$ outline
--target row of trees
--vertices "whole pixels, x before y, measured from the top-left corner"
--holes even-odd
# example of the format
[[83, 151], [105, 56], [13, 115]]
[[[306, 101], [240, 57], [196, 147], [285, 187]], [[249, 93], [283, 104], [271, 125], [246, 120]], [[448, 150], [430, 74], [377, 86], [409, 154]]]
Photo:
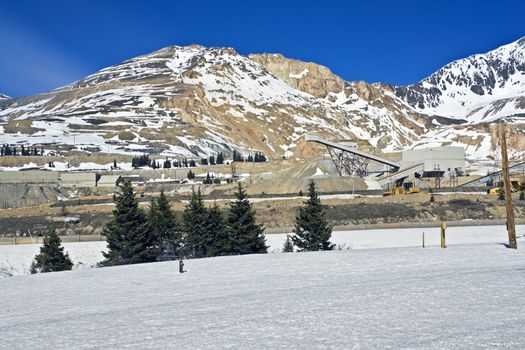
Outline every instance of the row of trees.
[[140, 263], [181, 258], [196, 258], [213, 256], [258, 253], [267, 253], [264, 235], [264, 228], [255, 222], [255, 213], [240, 182], [235, 194], [236, 198], [225, 214], [216, 204], [209, 208], [205, 206], [199, 189], [192, 192], [192, 197], [181, 218], [176, 217], [163, 191], [158, 198], [151, 201], [148, 212], [139, 207], [138, 202], [129, 183], [125, 183], [120, 193], [114, 197], [116, 208], [113, 213], [113, 218], [106, 226], [103, 232], [108, 244], [108, 252], [104, 253], [105, 260], [100, 264], [103, 266]]
[[[215, 204], [208, 208], [204, 204], [200, 190], [192, 191], [192, 198], [179, 219], [173, 211], [163, 191], [158, 198], [151, 201], [147, 211], [140, 208], [131, 185], [125, 181], [120, 193], [113, 197], [116, 205], [112, 218], [105, 227], [103, 233], [106, 237], [109, 251], [103, 253], [105, 260], [99, 265], [106, 266], [151, 262], [187, 258], [196, 258], [229, 255], [268, 253], [264, 233], [264, 227], [256, 222], [254, 209], [248, 199], [244, 188], [239, 182], [235, 195], [236, 200], [231, 203], [227, 211], [223, 211]], [[332, 228], [328, 223], [313, 181], [308, 187], [308, 198], [300, 208], [297, 216], [293, 235], [288, 235], [283, 247], [283, 252], [333, 250], [335, 245], [330, 242]], [[44, 244], [31, 266], [31, 273], [70, 270], [73, 265], [67, 253], [63, 252], [58, 235], [54, 231], [44, 239]]]
[[[160, 161], [156, 160], [150, 158], [148, 154], [144, 154], [137, 157], [132, 157], [132, 167], [135, 168], [146, 166], [148, 166], [154, 169], [165, 168], [163, 169], [174, 168], [181, 168], [196, 167], [196, 162], [191, 159], [176, 160], [170, 161], [167, 157], [161, 166]], [[114, 161], [114, 167], [116, 167], [116, 161]]]
[[213, 156], [214, 155], [207, 157], [209, 158], [201, 158], [201, 165], [217, 165], [224, 164], [224, 155], [221, 151], [220, 153], [218, 153], [217, 157]]
[[35, 147], [25, 148], [24, 144], [19, 148], [5, 144], [0, 147], [0, 157], [7, 156], [40, 156], [44, 155], [44, 150], [42, 147], [40, 150]]
[[267, 160], [264, 154], [260, 152], [255, 152], [255, 154], [254, 155], [250, 154], [249, 155], [246, 160], [238, 151], [234, 150], [233, 155], [233, 161], [236, 162], [246, 162], [244, 161], [251, 162], [266, 162]]
[[[163, 169], [176, 168], [182, 168], [195, 167], [196, 163], [193, 159], [173, 160], [165, 159], [162, 164], [157, 160], [151, 159], [147, 153], [140, 156], [132, 158], [132, 167], [136, 168], [145, 166], [149, 166], [154, 169], [165, 168]], [[233, 155], [233, 162], [266, 162], [267, 159], [263, 153], [257, 152], [248, 156], [246, 160], [244, 158], [240, 153], [234, 150]], [[206, 158], [201, 158], [200, 163], [202, 165], [215, 165], [224, 164], [225, 160], [223, 152], [219, 152], [217, 156], [210, 156]]]

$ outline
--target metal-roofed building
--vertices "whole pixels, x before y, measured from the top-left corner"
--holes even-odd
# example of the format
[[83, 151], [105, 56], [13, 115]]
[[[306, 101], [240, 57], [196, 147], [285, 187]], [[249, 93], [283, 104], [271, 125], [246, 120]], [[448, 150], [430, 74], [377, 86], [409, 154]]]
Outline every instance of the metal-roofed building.
[[445, 147], [439, 147], [420, 149], [409, 150], [402, 152], [401, 169], [405, 169], [419, 164], [423, 164], [423, 176], [440, 176], [453, 174], [454, 175], [460, 175], [464, 173], [465, 167], [465, 149], [461, 147], [443, 146]]
[[60, 182], [62, 187], [96, 187], [96, 173], [78, 173], [72, 172], [74, 173], [62, 173], [60, 177]]
[[29, 171], [0, 171], [0, 184], [18, 184], [23, 183], [28, 184], [51, 185], [58, 185], [59, 179], [59, 172], [36, 170], [31, 170]]
[[97, 187], [116, 187], [120, 185], [123, 181], [123, 180], [121, 175], [102, 175], [98, 181], [97, 183]]

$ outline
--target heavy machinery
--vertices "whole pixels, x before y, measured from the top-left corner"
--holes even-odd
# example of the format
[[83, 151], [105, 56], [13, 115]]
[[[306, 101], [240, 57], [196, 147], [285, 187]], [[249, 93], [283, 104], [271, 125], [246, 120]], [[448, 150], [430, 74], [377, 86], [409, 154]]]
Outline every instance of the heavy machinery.
[[[495, 196], [499, 196], [500, 191], [503, 191], [504, 187], [502, 186], [504, 186], [502, 181], [499, 181], [496, 185], [495, 187], [491, 188], [487, 191], [487, 194]], [[525, 189], [525, 184], [521, 183], [521, 182], [516, 180], [512, 180], [511, 183], [511, 191], [512, 193], [522, 191]]]
[[415, 181], [404, 181], [404, 179], [399, 180], [401, 181], [396, 181], [396, 183], [387, 191], [383, 193], [383, 196], [396, 195], [409, 194], [418, 193], [422, 192], [421, 191], [419, 187], [418, 188]]

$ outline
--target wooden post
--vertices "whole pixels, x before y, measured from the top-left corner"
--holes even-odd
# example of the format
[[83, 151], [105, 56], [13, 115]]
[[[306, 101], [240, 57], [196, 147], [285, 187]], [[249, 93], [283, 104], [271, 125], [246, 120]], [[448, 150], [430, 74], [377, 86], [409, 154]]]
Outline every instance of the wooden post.
[[446, 222], [442, 222], [440, 226], [440, 244], [441, 248], [446, 248], [446, 244], [445, 231], [447, 227]]
[[506, 128], [504, 123], [499, 123], [500, 140], [502, 160], [502, 172], [504, 184], [505, 201], [506, 205], [507, 223], [507, 227], [509, 243], [509, 248], [517, 249], [517, 245], [515, 227], [514, 216], [512, 204], [512, 199], [511, 184], [509, 172], [509, 168], [507, 151], [506, 138]]
[[422, 232], [422, 247], [425, 248], [425, 234], [426, 233]]

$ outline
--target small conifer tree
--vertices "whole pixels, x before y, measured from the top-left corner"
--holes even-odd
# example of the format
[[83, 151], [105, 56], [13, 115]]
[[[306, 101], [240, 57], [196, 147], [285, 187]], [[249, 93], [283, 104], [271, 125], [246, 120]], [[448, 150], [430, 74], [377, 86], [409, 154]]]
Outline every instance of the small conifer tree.
[[53, 230], [50, 235], [44, 238], [43, 245], [40, 249], [40, 252], [35, 257], [31, 265], [30, 270], [31, 274], [59, 271], [72, 270], [73, 264], [68, 254], [69, 253], [64, 253], [64, 249], [61, 245], [61, 240], [55, 230]]
[[294, 245], [298, 247], [300, 251], [307, 251], [330, 250], [334, 249], [335, 245], [330, 242], [332, 228], [328, 223], [315, 187], [315, 183], [310, 180], [308, 191], [308, 199], [304, 202], [304, 206], [299, 208], [299, 212], [296, 221], [294, 231], [295, 235], [292, 238]]
[[503, 185], [502, 187], [501, 185], [498, 189], [498, 200], [505, 200], [505, 193]]
[[247, 198], [246, 192], [242, 186], [242, 185], [239, 181], [237, 191], [234, 193], [236, 200], [230, 204], [228, 219], [228, 225], [231, 231], [235, 254], [267, 253], [266, 241], [264, 235], [264, 227], [256, 223], [255, 212], [251, 204]]
[[294, 252], [294, 247], [293, 242], [289, 234], [288, 236], [287, 234], [285, 242], [283, 246], [283, 250], [282, 251], [286, 253], [287, 252]]

